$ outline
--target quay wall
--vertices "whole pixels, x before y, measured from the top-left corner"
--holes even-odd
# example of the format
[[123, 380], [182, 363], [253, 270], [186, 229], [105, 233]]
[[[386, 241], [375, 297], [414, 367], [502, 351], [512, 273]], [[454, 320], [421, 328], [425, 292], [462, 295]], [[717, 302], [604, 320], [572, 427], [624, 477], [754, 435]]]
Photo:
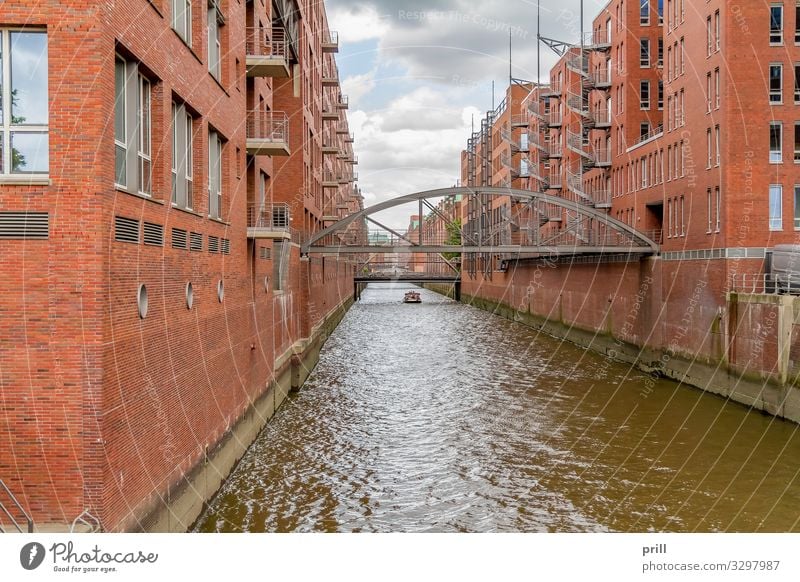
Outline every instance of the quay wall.
[[[625, 262], [566, 263], [554, 261], [520, 262], [505, 272], [495, 272], [489, 277], [462, 275], [462, 301], [627, 363], [657, 376], [664, 376], [777, 416], [800, 423], [800, 298], [770, 294], [735, 293], [724, 289], [729, 265], [704, 261], [666, 261], [656, 257]], [[645, 397], [655, 382], [641, 386]]]

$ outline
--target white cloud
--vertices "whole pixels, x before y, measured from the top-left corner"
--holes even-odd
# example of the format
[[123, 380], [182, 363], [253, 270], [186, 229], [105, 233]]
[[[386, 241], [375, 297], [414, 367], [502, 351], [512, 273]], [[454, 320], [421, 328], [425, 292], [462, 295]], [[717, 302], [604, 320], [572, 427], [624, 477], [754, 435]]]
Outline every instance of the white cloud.
[[[469, 132], [472, 114], [479, 111], [474, 108], [448, 105], [450, 100], [445, 92], [423, 87], [395, 99], [383, 109], [370, 111], [356, 110], [349, 117], [351, 126], [357, 136], [355, 148], [360, 160], [359, 173], [359, 184], [365, 196], [365, 203], [369, 205], [414, 192], [452, 186], [460, 178], [460, 153], [465, 139]], [[382, 218], [389, 226], [400, 228], [407, 226], [409, 215], [418, 211], [408, 206], [389, 212]]]
[[351, 76], [344, 79], [341, 84], [343, 93], [349, 96], [350, 104], [354, 107], [358, 107], [362, 98], [371, 92], [376, 87], [375, 78], [375, 72], [374, 70], [364, 74]]
[[389, 22], [378, 11], [374, 6], [361, 4], [346, 7], [341, 4], [331, 6], [329, 13], [329, 21], [332, 29], [339, 32], [340, 42], [346, 43], [351, 42], [359, 42], [383, 37], [389, 29]]

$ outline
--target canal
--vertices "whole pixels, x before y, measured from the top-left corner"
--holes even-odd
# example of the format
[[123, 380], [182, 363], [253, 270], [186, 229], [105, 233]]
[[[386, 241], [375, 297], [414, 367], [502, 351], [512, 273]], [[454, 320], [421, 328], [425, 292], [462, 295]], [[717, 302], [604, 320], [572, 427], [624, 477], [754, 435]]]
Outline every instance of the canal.
[[318, 365], [305, 387], [285, 403], [244, 457], [194, 529], [207, 532], [365, 531], [441, 532], [724, 531], [800, 531], [800, 438], [797, 425], [756, 413], [712, 395], [663, 379], [649, 392], [643, 388], [647, 375], [517, 324], [423, 290], [421, 306], [400, 304], [406, 286], [371, 285], [327, 342]]

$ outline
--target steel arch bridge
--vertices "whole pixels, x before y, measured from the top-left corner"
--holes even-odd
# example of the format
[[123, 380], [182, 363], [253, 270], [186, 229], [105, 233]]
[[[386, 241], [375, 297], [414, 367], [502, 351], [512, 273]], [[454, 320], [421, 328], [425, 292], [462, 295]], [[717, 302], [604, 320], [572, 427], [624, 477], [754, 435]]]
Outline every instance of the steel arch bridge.
[[[604, 211], [582, 202], [525, 190], [495, 187], [453, 187], [409, 194], [380, 203], [345, 217], [311, 237], [301, 248], [302, 254], [454, 254], [482, 253], [486, 254], [554, 256], [573, 255], [624, 254], [650, 255], [658, 253], [659, 245], [649, 236], [611, 217]], [[403, 232], [387, 227], [374, 219], [372, 215], [410, 203], [418, 203], [421, 224], [417, 232]], [[441, 229], [425, 229], [425, 208], [429, 210], [428, 218], [439, 218], [439, 224], [452, 225], [457, 224], [455, 218], [433, 205], [431, 201], [460, 197], [467, 204], [463, 222], [457, 225], [460, 243], [447, 238]], [[384, 237], [375, 237], [359, 235], [356, 226], [370, 223], [386, 233]]]

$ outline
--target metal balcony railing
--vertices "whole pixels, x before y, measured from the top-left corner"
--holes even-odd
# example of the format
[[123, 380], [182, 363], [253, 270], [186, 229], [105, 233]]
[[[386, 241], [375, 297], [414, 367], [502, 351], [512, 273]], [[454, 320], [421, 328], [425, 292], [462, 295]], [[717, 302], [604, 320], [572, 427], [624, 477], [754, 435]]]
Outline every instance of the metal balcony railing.
[[597, 129], [609, 128], [611, 124], [611, 115], [607, 108], [601, 108], [593, 109], [595, 108], [588, 110], [588, 118]]
[[547, 180], [550, 189], [560, 189], [562, 186], [562, 177], [560, 172], [554, 170], [550, 170]]
[[640, 144], [655, 138], [662, 134], [663, 134], [663, 125], [659, 125], [646, 134], [641, 135], [635, 139], [633, 145], [630, 147], [634, 147]]
[[589, 59], [585, 54], [575, 53], [569, 53], [566, 58], [566, 62], [567, 68], [585, 77], [588, 77], [589, 71]]
[[287, 38], [284, 29], [280, 27], [264, 28], [252, 28], [246, 28], [246, 63], [247, 75], [251, 77], [262, 77], [285, 78], [290, 77], [289, 58], [289, 50]]
[[266, 28], [268, 29], [251, 27], [246, 29], [246, 56], [267, 57], [285, 60], [288, 64], [288, 43], [284, 28], [278, 27]]
[[336, 65], [332, 60], [329, 60], [324, 63], [323, 67], [322, 78], [322, 82], [323, 86], [337, 86], [339, 83], [339, 78], [338, 69]]
[[528, 105], [528, 111], [535, 117], [541, 120], [546, 120], [544, 115], [545, 111], [544, 104], [537, 100], [531, 100]]
[[552, 108], [549, 113], [547, 122], [549, 127], [560, 127], [563, 123], [563, 117], [561, 111], [557, 108]]
[[248, 228], [255, 229], [266, 230], [276, 232], [288, 232], [291, 225], [289, 207], [287, 203], [253, 203], [248, 205]]
[[610, 208], [612, 204], [612, 194], [610, 190], [606, 189], [594, 189], [589, 192], [589, 195], [593, 201], [595, 207], [600, 208]]
[[339, 184], [338, 178], [333, 172], [329, 171], [324, 171], [322, 178], [323, 187], [328, 188], [338, 188]]
[[338, 52], [339, 44], [339, 40], [337, 31], [324, 30], [323, 32], [321, 44], [323, 52]]
[[562, 91], [560, 83], [552, 81], [549, 86], [545, 86], [541, 88], [539, 96], [543, 99], [558, 97], [562, 94]]
[[600, 68], [590, 72], [584, 83], [587, 86], [597, 88], [607, 88], [611, 86], [611, 72], [606, 68]]
[[349, 107], [349, 96], [340, 94], [337, 99], [336, 106], [341, 109], [348, 109]]
[[611, 40], [608, 31], [602, 30], [595, 31], [587, 32], [582, 35], [584, 49], [591, 50], [607, 50], [611, 48]]
[[522, 127], [527, 127], [529, 123], [529, 118], [527, 114], [523, 113], [524, 114], [512, 115], [511, 118], [511, 128]]
[[259, 154], [288, 155], [289, 143], [289, 120], [287, 114], [283, 112], [260, 110], [248, 111], [246, 132], [248, 153]]
[[547, 154], [549, 158], [557, 159], [563, 157], [563, 147], [561, 143], [557, 142], [551, 142], [548, 146]]

